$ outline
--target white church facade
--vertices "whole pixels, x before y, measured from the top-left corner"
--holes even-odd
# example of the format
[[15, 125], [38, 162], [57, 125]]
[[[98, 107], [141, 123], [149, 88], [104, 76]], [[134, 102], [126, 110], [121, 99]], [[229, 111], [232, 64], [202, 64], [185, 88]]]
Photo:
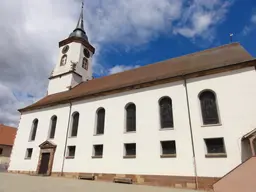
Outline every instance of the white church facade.
[[95, 79], [92, 78], [92, 58], [95, 50], [89, 42], [83, 27], [83, 17], [82, 12], [77, 27], [69, 37], [59, 43], [60, 51], [58, 61], [49, 79], [48, 95], [34, 104], [20, 110], [21, 116], [8, 172], [71, 177], [77, 177], [81, 174], [93, 175], [96, 180], [112, 181], [117, 177], [131, 178], [134, 183], [178, 187], [207, 189], [218, 179], [255, 154], [254, 141], [250, 137], [256, 127], [256, 61], [240, 44], [235, 43], [168, 60], [112, 75]]

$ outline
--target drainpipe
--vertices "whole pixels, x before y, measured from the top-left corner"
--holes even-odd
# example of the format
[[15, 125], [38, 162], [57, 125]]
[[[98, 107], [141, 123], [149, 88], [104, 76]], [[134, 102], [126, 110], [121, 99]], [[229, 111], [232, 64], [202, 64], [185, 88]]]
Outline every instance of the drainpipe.
[[68, 123], [66, 133], [65, 143], [64, 148], [63, 160], [62, 165], [61, 172], [61, 176], [63, 176], [64, 163], [65, 163], [66, 150], [67, 146], [68, 134], [70, 123], [71, 116], [70, 118], [71, 114], [72, 104], [70, 101], [69, 110]]
[[186, 95], [187, 108], [188, 112], [189, 121], [190, 133], [192, 146], [193, 158], [194, 171], [195, 177], [196, 189], [198, 189], [198, 182], [197, 167], [195, 153], [194, 142], [193, 133], [191, 119], [190, 109], [189, 100], [187, 86], [187, 81], [185, 77], [183, 75], [184, 83], [184, 84]]

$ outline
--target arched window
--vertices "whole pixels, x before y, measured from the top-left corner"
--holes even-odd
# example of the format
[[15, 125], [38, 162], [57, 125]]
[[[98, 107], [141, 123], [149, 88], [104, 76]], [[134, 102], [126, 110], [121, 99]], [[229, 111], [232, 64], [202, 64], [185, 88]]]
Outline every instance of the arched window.
[[38, 119], [35, 119], [32, 124], [32, 128], [30, 137], [30, 141], [34, 141], [36, 136], [37, 129], [38, 125]]
[[214, 92], [210, 91], [203, 91], [199, 96], [201, 108], [201, 110], [203, 122], [204, 125], [211, 124], [218, 124], [219, 122], [218, 112], [217, 107], [216, 97]]
[[83, 59], [82, 66], [85, 70], [88, 70], [88, 62], [87, 58], [84, 57]]
[[128, 105], [127, 104], [126, 111], [126, 130], [127, 132], [136, 131], [136, 105], [132, 103]]
[[105, 109], [103, 108], [101, 108], [97, 110], [97, 121], [96, 134], [104, 134], [105, 117]]
[[79, 113], [78, 112], [74, 112], [72, 116], [72, 124], [71, 135], [69, 136], [73, 137], [76, 137], [77, 136], [79, 121]]
[[66, 54], [62, 56], [60, 62], [60, 66], [64, 66], [66, 64], [67, 60], [67, 55]]
[[172, 128], [173, 126], [173, 115], [172, 106], [172, 102], [171, 98], [167, 97], [162, 98], [159, 102], [160, 108], [161, 129], [162, 128]]
[[50, 125], [50, 129], [49, 138], [52, 139], [54, 138], [55, 134], [56, 127], [57, 121], [57, 116], [54, 115], [51, 119]]

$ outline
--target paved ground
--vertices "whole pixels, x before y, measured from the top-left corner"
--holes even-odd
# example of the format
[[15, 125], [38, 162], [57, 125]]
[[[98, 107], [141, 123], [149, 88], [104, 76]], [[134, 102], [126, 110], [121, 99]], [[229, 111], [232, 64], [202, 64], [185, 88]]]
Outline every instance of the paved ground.
[[161, 192], [196, 192], [193, 190], [173, 189], [160, 187], [144, 186], [134, 185], [120, 184], [110, 183], [108, 182], [90, 181], [73, 179], [61, 178], [46, 177], [32, 176], [16, 174], [0, 173], [0, 192], [86, 192], [144, 192], [156, 192], [154, 191]]

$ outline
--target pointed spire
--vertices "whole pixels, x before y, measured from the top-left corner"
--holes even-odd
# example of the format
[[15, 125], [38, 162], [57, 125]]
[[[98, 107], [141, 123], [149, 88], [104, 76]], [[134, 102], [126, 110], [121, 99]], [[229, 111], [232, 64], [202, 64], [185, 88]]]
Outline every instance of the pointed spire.
[[84, 31], [83, 17], [83, 12], [84, 2], [82, 2], [82, 4], [80, 16], [78, 21], [76, 29], [77, 28], [78, 28]]
[[69, 37], [78, 37], [83, 38], [88, 41], [88, 38], [84, 29], [83, 15], [83, 11], [84, 3], [82, 0], [82, 4], [80, 16], [76, 27], [74, 31], [71, 33]]

